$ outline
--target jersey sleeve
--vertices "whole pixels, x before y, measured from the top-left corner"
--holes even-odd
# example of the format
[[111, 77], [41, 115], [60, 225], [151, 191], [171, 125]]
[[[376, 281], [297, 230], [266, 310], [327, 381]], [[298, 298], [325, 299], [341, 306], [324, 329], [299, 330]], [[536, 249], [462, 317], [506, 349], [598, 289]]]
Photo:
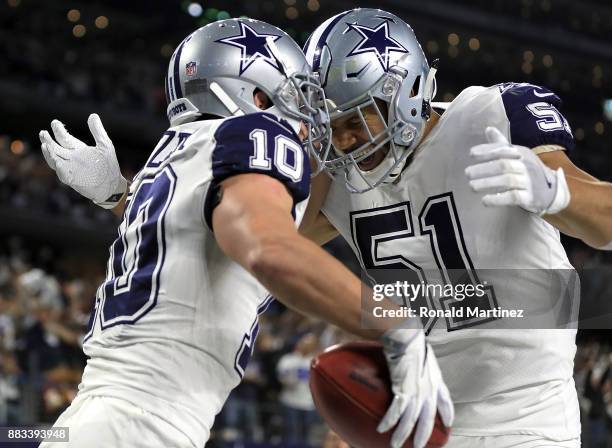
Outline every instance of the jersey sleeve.
[[559, 111], [562, 101], [555, 93], [544, 87], [523, 83], [507, 83], [498, 85], [506, 114], [510, 123], [510, 136], [512, 143], [532, 148], [543, 145], [558, 145], [569, 151], [574, 149], [575, 144], [571, 129], [566, 119]]
[[[253, 173], [268, 175], [283, 183], [293, 198], [294, 205], [304, 200], [309, 196], [310, 184], [310, 166], [307, 153], [293, 129], [285, 122], [270, 114], [258, 113], [227, 119], [218, 127], [214, 135], [214, 148], [212, 154], [212, 174], [213, 178], [205, 205], [204, 213], [208, 224], [211, 228], [211, 215], [220, 198], [218, 194], [218, 186], [220, 182], [229, 177], [240, 174]], [[256, 192], [253, 192], [253, 200], [256, 200]]]

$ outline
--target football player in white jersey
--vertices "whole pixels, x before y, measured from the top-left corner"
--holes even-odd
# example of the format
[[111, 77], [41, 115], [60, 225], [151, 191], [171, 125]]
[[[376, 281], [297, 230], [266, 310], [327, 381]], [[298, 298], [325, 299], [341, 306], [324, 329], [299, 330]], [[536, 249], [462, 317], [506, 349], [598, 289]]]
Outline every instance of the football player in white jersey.
[[[324, 164], [333, 177], [325, 202], [326, 179], [318, 178], [303, 229], [313, 240], [322, 243], [340, 233], [352, 248], [364, 269], [391, 268], [415, 271], [426, 276], [435, 271], [444, 283], [453, 282], [448, 270], [457, 268], [477, 280], [477, 269], [572, 270], [559, 238], [559, 230], [581, 239], [595, 248], [612, 249], [612, 185], [598, 180], [574, 166], [565, 154], [575, 146], [570, 127], [558, 109], [560, 98], [546, 88], [528, 84], [507, 83], [489, 87], [470, 87], [461, 92], [441, 116], [430, 108], [435, 89], [435, 65], [430, 67], [412, 29], [400, 18], [383, 10], [355, 9], [331, 17], [315, 30], [305, 47], [306, 56], [319, 76], [331, 109], [333, 148]], [[455, 404], [456, 420], [448, 447], [577, 447], [580, 443], [579, 409], [572, 376], [576, 330], [496, 330], [488, 319], [465, 320], [452, 318], [428, 320], [429, 337]], [[528, 296], [534, 302], [550, 299], [551, 292], [534, 284], [526, 289], [507, 281], [492, 285], [496, 292], [473, 304], [481, 308], [510, 307]], [[445, 309], [455, 305], [440, 300], [429, 304], [432, 308]], [[316, 205], [322, 203], [322, 214], [317, 214]]]
[[[106, 278], [100, 287], [83, 348], [89, 359], [76, 398], [55, 424], [70, 427], [70, 443], [43, 443], [43, 447], [202, 447], [207, 441], [213, 421], [230, 392], [241, 380], [258, 330], [257, 317], [275, 297], [296, 310], [318, 316], [360, 336], [381, 341], [388, 362], [395, 397], [382, 423], [384, 429], [394, 428], [393, 446], [402, 446], [420, 416], [428, 416], [416, 423], [415, 446], [424, 446], [431, 432], [436, 407], [447, 425], [452, 424], [453, 408], [432, 350], [428, 350], [422, 330], [398, 330], [394, 321], [377, 331], [361, 312], [362, 283], [341, 264], [297, 232], [309, 195], [310, 169], [308, 154], [297, 135], [301, 128], [308, 132], [307, 146], [325, 149], [329, 128], [323, 93], [298, 45], [280, 29], [248, 18], [215, 22], [192, 33], [178, 46], [170, 62], [167, 76], [168, 116], [171, 125], [129, 187], [121, 175], [112, 144], [95, 114], [87, 121], [96, 143], [93, 148], [69, 135], [61, 123], [52, 122], [55, 141], [47, 131], [40, 132], [43, 154], [60, 179], [104, 208], [125, 207], [118, 237], [111, 246]], [[272, 103], [262, 114], [257, 107]]]

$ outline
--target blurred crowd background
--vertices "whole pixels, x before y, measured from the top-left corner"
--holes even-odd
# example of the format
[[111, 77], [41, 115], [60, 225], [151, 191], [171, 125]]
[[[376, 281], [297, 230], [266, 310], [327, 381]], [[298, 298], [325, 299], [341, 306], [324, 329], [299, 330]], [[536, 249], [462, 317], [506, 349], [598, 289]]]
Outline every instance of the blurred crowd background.
[[[76, 136], [89, 139], [85, 120], [90, 112], [99, 112], [116, 147], [126, 178], [136, 173], [166, 126], [163, 81], [166, 64], [176, 45], [196, 27], [221, 19], [244, 15], [265, 20], [282, 27], [302, 45], [317, 25], [335, 13], [357, 6], [377, 6], [393, 11], [412, 25], [429, 59], [440, 58], [437, 101], [451, 101], [464, 87], [514, 81], [545, 85], [564, 99], [563, 111], [573, 128], [578, 148], [570, 155], [576, 164], [601, 179], [612, 181], [612, 6], [609, 1], [533, 0], [427, 0], [383, 0], [379, 1], [319, 0], [210, 1], [198, 2], [121, 0], [74, 1], [0, 0], [0, 245], [0, 426], [52, 422], [74, 397], [85, 360], [80, 345], [96, 289], [103, 276], [108, 245], [116, 234], [117, 219], [60, 184], [42, 159], [36, 134], [54, 118], [61, 119]], [[316, 413], [307, 388], [309, 361], [316, 352], [347, 337], [331, 327], [300, 317], [276, 304], [262, 316], [256, 349], [241, 385], [234, 391], [216, 423], [211, 446], [279, 445], [341, 447], [338, 441], [324, 439], [325, 429]], [[579, 331], [575, 379], [580, 394], [585, 447], [612, 447], [612, 338], [606, 327]], [[582, 271], [583, 301], [612, 302], [612, 256], [608, 253], [597, 252], [570, 238], [562, 240], [575, 267]], [[346, 245], [337, 239], [326, 248], [357, 270], [355, 261]]]

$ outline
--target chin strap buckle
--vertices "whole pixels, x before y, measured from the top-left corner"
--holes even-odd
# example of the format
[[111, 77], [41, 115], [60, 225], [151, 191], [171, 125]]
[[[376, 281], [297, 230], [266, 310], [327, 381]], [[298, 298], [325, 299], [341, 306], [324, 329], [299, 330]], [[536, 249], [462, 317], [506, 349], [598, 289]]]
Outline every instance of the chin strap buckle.
[[422, 117], [428, 120], [431, 114], [431, 101], [434, 95], [435, 85], [435, 77], [438, 67], [439, 59], [435, 59], [432, 63], [425, 82], [423, 98]]

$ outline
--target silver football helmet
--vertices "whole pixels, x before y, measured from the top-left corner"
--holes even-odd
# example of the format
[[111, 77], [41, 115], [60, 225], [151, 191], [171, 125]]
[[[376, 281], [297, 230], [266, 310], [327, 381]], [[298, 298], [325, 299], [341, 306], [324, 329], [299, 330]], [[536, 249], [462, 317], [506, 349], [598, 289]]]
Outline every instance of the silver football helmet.
[[[332, 120], [351, 114], [358, 114], [368, 135], [368, 141], [349, 153], [344, 153], [335, 148], [325, 156], [325, 169], [334, 176], [344, 175], [349, 190], [358, 193], [370, 190], [385, 182], [393, 182], [401, 172], [408, 157], [420, 141], [425, 123], [429, 119], [431, 108], [430, 104], [435, 92], [435, 64], [431, 69], [411, 27], [398, 17], [383, 10], [363, 8], [346, 11], [327, 20], [315, 30], [306, 44], [305, 49], [307, 60], [318, 75], [326, 95]], [[377, 135], [372, 135], [364, 120], [363, 109], [370, 106], [374, 108], [384, 126], [384, 130]], [[383, 161], [376, 167], [368, 171], [361, 170], [357, 163], [373, 155], [377, 151], [387, 151]], [[377, 104], [377, 98], [386, 104], [386, 111]]]
[[166, 78], [167, 114], [172, 126], [195, 120], [205, 114], [221, 117], [226, 117], [261, 112], [254, 102], [254, 92], [263, 91], [274, 105], [265, 110], [288, 121], [298, 134], [301, 121], [309, 130], [306, 145], [311, 153], [317, 157], [326, 157], [330, 147], [330, 135], [329, 118], [323, 90], [318, 80], [313, 74], [300, 47], [291, 37], [277, 27], [257, 20], [240, 18], [218, 21], [200, 28], [184, 39], [175, 51], [170, 61]]

